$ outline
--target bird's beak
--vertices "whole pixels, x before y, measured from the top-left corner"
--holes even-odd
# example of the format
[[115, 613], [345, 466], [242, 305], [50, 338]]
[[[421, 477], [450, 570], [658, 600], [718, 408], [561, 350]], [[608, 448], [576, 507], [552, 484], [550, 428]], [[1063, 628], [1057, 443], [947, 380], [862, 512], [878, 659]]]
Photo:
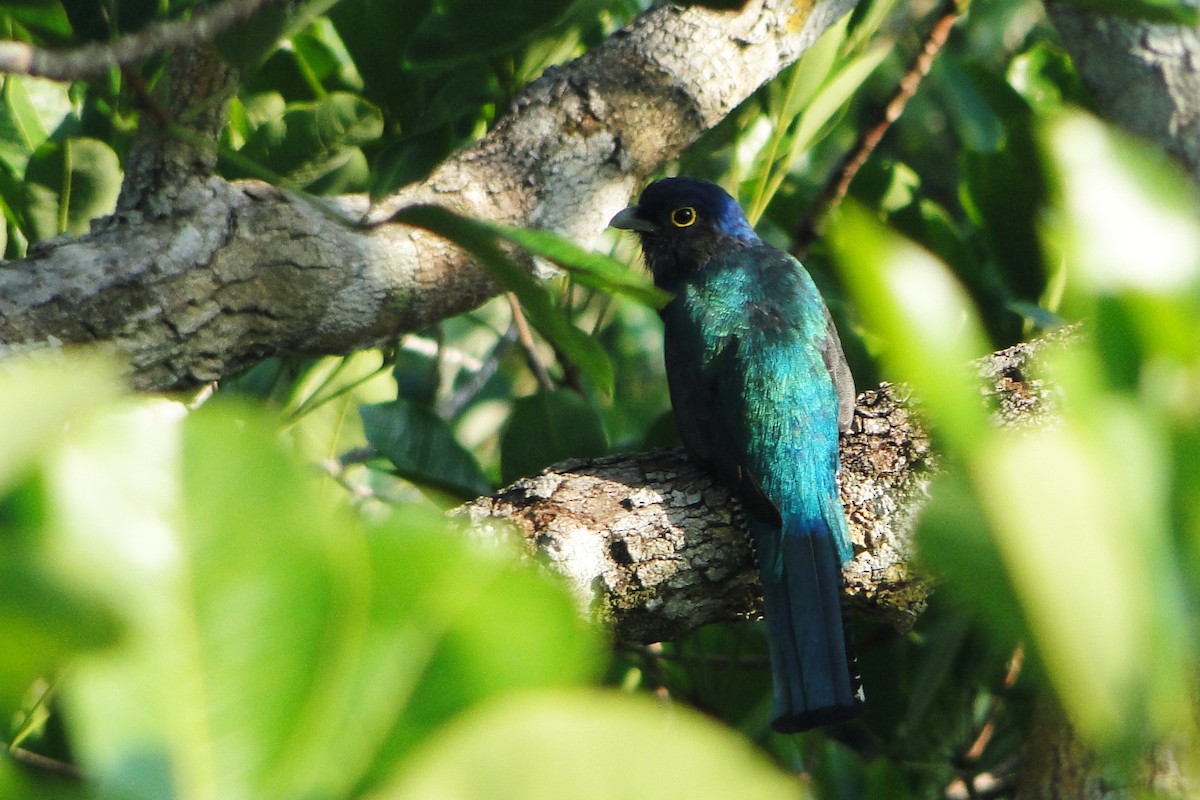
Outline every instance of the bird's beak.
[[631, 231], [652, 233], [657, 231], [657, 227], [652, 223], [639, 216], [640, 208], [635, 205], [626, 208], [616, 214], [609, 222], [610, 227]]

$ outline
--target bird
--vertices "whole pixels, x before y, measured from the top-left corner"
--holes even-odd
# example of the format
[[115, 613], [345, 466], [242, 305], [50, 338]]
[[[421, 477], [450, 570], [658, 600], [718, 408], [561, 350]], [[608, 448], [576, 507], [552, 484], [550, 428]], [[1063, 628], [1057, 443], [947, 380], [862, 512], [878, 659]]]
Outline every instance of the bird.
[[685, 450], [731, 489], [740, 502], [761, 578], [773, 688], [773, 729], [785, 734], [850, 720], [865, 710], [864, 692], [842, 617], [843, 564], [854, 556], [838, 490], [839, 436], [852, 422], [855, 403], [854, 381], [828, 308], [808, 272], [793, 255], [767, 244], [758, 236], [735, 200], [720, 186], [697, 178], [661, 178], [645, 187], [636, 203], [613, 216], [610, 226], [636, 233], [654, 283], [673, 297], [660, 311], [664, 332], [664, 359], [674, 416]]

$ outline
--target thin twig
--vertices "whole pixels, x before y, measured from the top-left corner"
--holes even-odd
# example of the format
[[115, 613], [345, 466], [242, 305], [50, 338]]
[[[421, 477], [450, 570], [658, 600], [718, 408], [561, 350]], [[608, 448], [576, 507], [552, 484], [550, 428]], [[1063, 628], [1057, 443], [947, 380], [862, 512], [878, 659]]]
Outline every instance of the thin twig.
[[500, 363], [516, 341], [517, 332], [515, 318], [506, 333], [500, 336], [490, 352], [462, 386], [456, 390], [438, 407], [437, 412], [441, 418], [448, 421], [452, 419], [476, 397], [498, 370]]
[[19, 41], [0, 41], [0, 72], [46, 77], [54, 80], [67, 81], [93, 77], [112, 68], [132, 65], [155, 53], [177, 46], [193, 46], [210, 41], [227, 28], [250, 17], [267, 5], [278, 0], [227, 0], [197, 12], [186, 20], [172, 20], [151, 25], [140, 31], [110, 41], [90, 44], [69, 50], [55, 51], [38, 48]]
[[79, 769], [72, 764], [54, 759], [20, 747], [8, 748], [0, 743], [0, 750], [7, 750], [13, 760], [44, 773], [47, 773], [75, 780], [82, 780], [83, 776]]
[[854, 145], [843, 157], [832, 173], [830, 179], [810, 207], [810, 211], [800, 222], [794, 231], [792, 253], [801, 259], [820, 234], [830, 213], [844, 198], [852, 181], [890, 128], [900, 116], [930, 70], [934, 59], [946, 43], [952, 26], [966, 10], [970, 0], [944, 0], [935, 21], [921, 49], [898, 84], [895, 93], [885, 106], [880, 120], [862, 131]]
[[554, 387], [548, 372], [538, 356], [532, 334], [518, 299], [514, 293], [506, 291], [506, 297], [511, 307], [513, 322], [516, 327], [518, 341], [522, 347], [529, 367], [536, 377], [541, 388], [545, 391], [551, 391]]

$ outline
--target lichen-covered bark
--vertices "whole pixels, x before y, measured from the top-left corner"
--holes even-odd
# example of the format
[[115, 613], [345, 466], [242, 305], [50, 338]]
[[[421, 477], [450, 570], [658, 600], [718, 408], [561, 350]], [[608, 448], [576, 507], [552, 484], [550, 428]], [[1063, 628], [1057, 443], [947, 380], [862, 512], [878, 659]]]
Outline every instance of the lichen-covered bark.
[[[220, 378], [267, 355], [345, 353], [472, 309], [498, 290], [488, 276], [461, 253], [435, 237], [394, 224], [354, 225], [368, 210], [362, 198], [344, 197], [329, 201], [331, 212], [255, 182], [232, 184], [194, 172], [188, 164], [189, 145], [171, 149], [153, 134], [136, 158], [117, 213], [85, 238], [44, 243], [24, 261], [0, 264], [0, 352], [67, 343], [106, 343], [131, 362], [131, 381], [141, 389], [184, 388]], [[737, 12], [663, 4], [571, 64], [551, 70], [524, 90], [505, 119], [483, 141], [449, 158], [424, 183], [403, 190], [369, 215], [383, 221], [397, 208], [411, 203], [438, 202], [482, 219], [554, 229], [585, 245], [592, 243], [637, 186], [812, 44], [822, 31], [854, 5], [856, 0], [754, 0]], [[178, 80], [177, 106], [208, 107], [219, 79], [208, 64], [198, 63], [192, 80]]]
[[[621, 641], [641, 643], [675, 638], [703, 624], [760, 614], [758, 579], [737, 504], [726, 488], [675, 449], [558, 465], [461, 508], [455, 514], [477, 534], [500, 535], [515, 528], [530, 554], [567, 578], [585, 604], [612, 626]], [[924, 608], [930, 584], [912, 567], [912, 533], [937, 463], [907, 392], [887, 384], [859, 395], [853, 428], [842, 437], [840, 487], [857, 555], [844, 569], [846, 605], [855, 613], [906, 631]], [[1075, 333], [1068, 331], [1002, 351], [980, 361], [982, 395], [995, 405], [997, 424], [1021, 424], [1047, 417], [1054, 409], [1054, 392], [1029, 371], [1043, 349]]]

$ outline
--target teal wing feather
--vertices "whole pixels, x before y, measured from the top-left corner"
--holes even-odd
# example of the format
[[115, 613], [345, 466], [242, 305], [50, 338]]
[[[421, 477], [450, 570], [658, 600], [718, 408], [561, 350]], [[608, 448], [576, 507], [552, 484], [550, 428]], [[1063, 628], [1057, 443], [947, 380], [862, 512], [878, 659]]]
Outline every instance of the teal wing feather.
[[776, 695], [776, 728], [791, 731], [848, 718], [860, 712], [862, 699], [851, 657], [847, 653], [841, 613], [841, 566], [853, 553], [837, 490], [838, 436], [853, 410], [853, 387], [825, 305], [807, 272], [792, 256], [767, 246], [753, 246], [718, 255], [694, 279], [686, 283], [664, 313], [668, 375], [680, 433], [689, 450], [737, 490], [749, 515], [763, 586]]

